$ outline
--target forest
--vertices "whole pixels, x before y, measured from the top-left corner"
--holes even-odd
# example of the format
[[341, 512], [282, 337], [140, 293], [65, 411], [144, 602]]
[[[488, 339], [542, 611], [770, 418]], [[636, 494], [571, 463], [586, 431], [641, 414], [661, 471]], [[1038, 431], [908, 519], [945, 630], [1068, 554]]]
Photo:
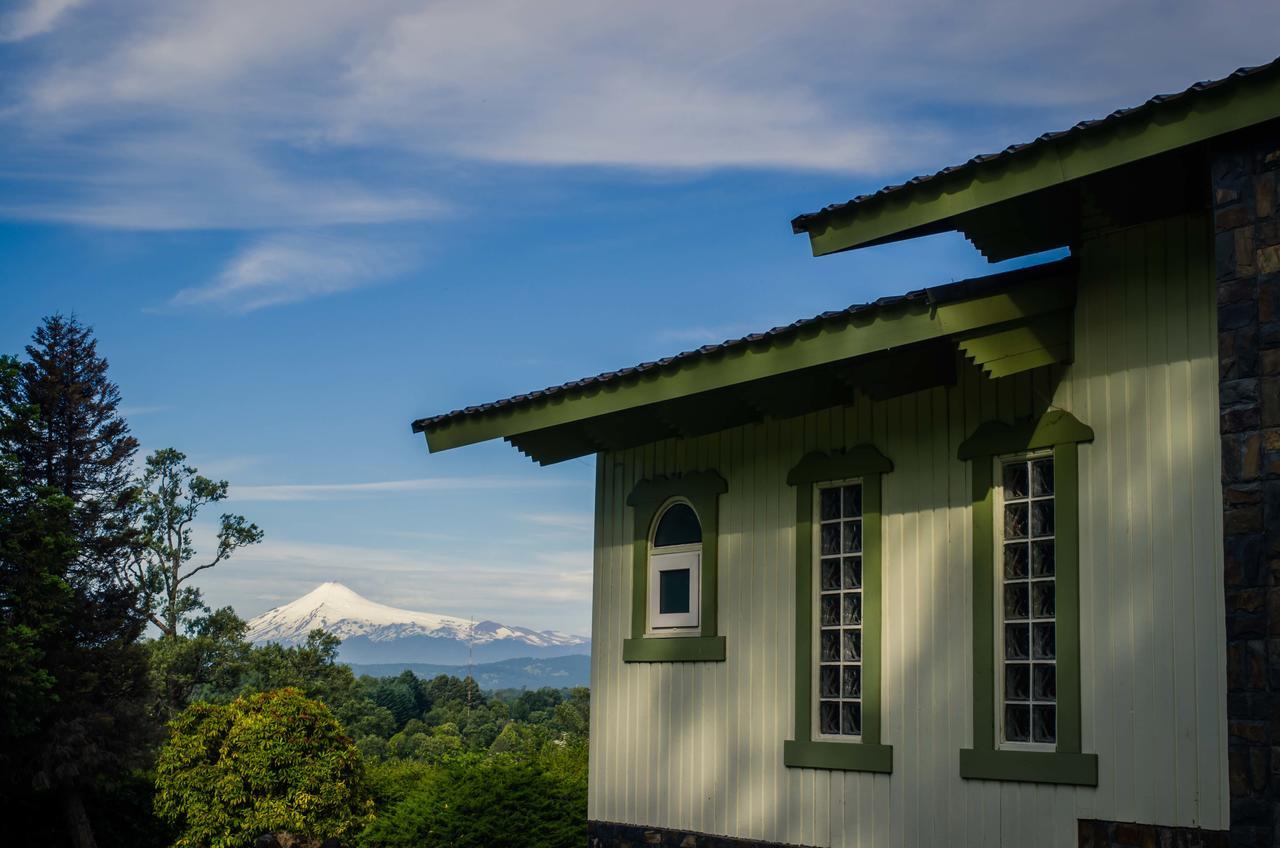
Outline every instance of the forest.
[[72, 317], [46, 317], [21, 356], [0, 356], [0, 805], [8, 844], [209, 848], [376, 848], [380, 846], [578, 846], [585, 841], [589, 695], [587, 689], [483, 692], [470, 677], [358, 676], [337, 660], [338, 639], [316, 629], [302, 646], [246, 643], [244, 622], [232, 608], [209, 609], [194, 578], [261, 540], [264, 531], [241, 515], [220, 514], [213, 551], [197, 551], [192, 525], [228, 496], [228, 483], [202, 477], [176, 448], [159, 449], [138, 462], [138, 445], [119, 411], [120, 395], [91, 331]]

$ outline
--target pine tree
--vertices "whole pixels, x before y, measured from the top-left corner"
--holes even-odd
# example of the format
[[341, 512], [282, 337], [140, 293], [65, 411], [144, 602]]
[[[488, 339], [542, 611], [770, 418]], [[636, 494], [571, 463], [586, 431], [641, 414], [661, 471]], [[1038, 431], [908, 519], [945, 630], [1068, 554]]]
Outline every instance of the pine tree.
[[108, 361], [98, 355], [92, 330], [73, 318], [56, 314], [45, 318], [25, 350], [29, 360], [21, 365], [18, 401], [36, 414], [25, 419], [12, 445], [26, 485], [34, 488], [45, 487], [60, 492], [74, 504], [72, 520], [81, 549], [78, 561], [83, 579], [93, 583], [112, 580], [131, 538], [127, 505], [133, 493], [132, 460], [139, 446], [119, 412], [120, 390], [107, 376]]
[[0, 689], [15, 691], [18, 701], [5, 707], [28, 718], [25, 724], [6, 727], [4, 779], [15, 793], [46, 789], [58, 794], [70, 843], [77, 848], [96, 846], [83, 795], [101, 780], [122, 773], [148, 751], [154, 729], [144, 713], [149, 691], [144, 651], [138, 642], [145, 624], [136, 590], [117, 577], [133, 543], [129, 520], [131, 460], [138, 446], [118, 412], [119, 390], [107, 377], [107, 361], [98, 356], [91, 330], [74, 319], [55, 315], [44, 320], [26, 350], [29, 358], [14, 372], [11, 359], [0, 386], [0, 466], [6, 470], [0, 502], [0, 653], [15, 660], [0, 662]]

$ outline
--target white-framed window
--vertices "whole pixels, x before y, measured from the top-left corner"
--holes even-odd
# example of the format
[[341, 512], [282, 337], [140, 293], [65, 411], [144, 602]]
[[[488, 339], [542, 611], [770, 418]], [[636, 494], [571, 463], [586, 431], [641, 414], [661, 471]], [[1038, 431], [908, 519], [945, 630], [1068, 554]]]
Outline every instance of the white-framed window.
[[1056, 568], [1054, 458], [1052, 450], [997, 458], [996, 516], [998, 587], [997, 667], [998, 743], [1001, 748], [1053, 749], [1057, 741]]
[[849, 480], [815, 486], [814, 594], [815, 620], [814, 730], [814, 738], [851, 741], [860, 740], [862, 732], [862, 639], [863, 635], [862, 480]]
[[692, 506], [686, 501], [676, 500], [664, 507], [655, 523], [651, 538], [648, 575], [648, 629], [651, 633], [673, 635], [697, 633], [700, 626], [702, 534], [701, 524]]

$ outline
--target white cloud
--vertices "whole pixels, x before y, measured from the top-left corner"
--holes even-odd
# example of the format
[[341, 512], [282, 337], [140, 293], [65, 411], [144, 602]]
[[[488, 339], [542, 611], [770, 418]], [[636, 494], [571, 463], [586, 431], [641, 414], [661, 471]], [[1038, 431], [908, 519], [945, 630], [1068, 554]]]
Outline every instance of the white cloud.
[[1104, 0], [1051, 5], [1013, 0], [874, 2], [717, 0], [695, 3], [568, 0], [367, 0], [221, 0], [131, 0], [86, 6], [73, 15], [52, 14], [69, 4], [47, 1], [25, 6], [23, 32], [58, 22], [0, 82], [0, 157], [30, 177], [6, 188], [0, 215], [96, 226], [147, 229], [313, 226], [415, 220], [441, 214], [443, 197], [462, 195], [458, 163], [699, 171], [722, 167], [804, 169], [890, 177], [933, 168], [1247, 64], [1272, 59], [1280, 9], [1272, 0], [1227, 0], [1214, 4], [1136, 0], [1120, 10]]
[[594, 517], [590, 513], [539, 512], [538, 513], [526, 513], [516, 516], [520, 520], [539, 527], [557, 531], [566, 531], [576, 534], [591, 534]]
[[209, 284], [179, 291], [170, 301], [173, 306], [211, 306], [238, 312], [246, 312], [338, 293], [375, 284], [406, 270], [409, 263], [408, 253], [402, 248], [383, 243], [312, 234], [273, 236], [256, 241], [233, 258]]
[[22, 7], [0, 19], [0, 42], [20, 41], [50, 32], [55, 28], [64, 15], [83, 2], [83, 0], [31, 0]]
[[431, 492], [491, 489], [539, 488], [563, 485], [563, 481], [544, 478], [518, 478], [470, 476], [466, 477], [445, 477], [366, 482], [321, 484], [294, 484], [233, 486], [230, 490], [230, 499], [237, 502], [268, 501], [286, 502], [301, 501], [336, 500], [397, 494], [409, 492]]

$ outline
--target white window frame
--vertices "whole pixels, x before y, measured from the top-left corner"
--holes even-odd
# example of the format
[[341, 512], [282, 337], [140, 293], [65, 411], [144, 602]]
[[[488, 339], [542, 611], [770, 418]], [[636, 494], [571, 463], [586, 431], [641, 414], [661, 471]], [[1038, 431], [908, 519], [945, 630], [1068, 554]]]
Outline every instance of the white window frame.
[[[700, 636], [702, 542], [655, 548], [653, 542], [659, 525], [669, 509], [678, 504], [684, 504], [692, 510], [699, 523], [700, 536], [704, 531], [701, 518], [690, 502], [682, 498], [675, 498], [663, 504], [655, 515], [648, 539], [649, 550], [647, 576], [648, 583], [647, 634], [657, 636]], [[660, 572], [687, 569], [690, 573], [689, 612], [661, 614], [660, 609]]]
[[[649, 630], [656, 635], [685, 635], [699, 632], [700, 624], [701, 543], [667, 547], [651, 551], [649, 561]], [[688, 569], [690, 573], [690, 588], [689, 609], [688, 613], [670, 613], [664, 614], [660, 612], [660, 574], [665, 571]]]
[[[821, 698], [821, 635], [822, 631], [821, 614], [821, 568], [823, 557], [821, 547], [821, 492], [826, 489], [837, 489], [855, 485], [864, 487], [863, 477], [826, 481], [812, 484], [812, 519], [811, 594], [812, 624], [810, 636], [811, 646], [811, 738], [817, 741], [853, 744], [861, 744], [863, 740], [861, 729], [857, 735], [823, 733], [821, 727], [821, 700], [829, 700]], [[865, 605], [863, 618], [858, 627], [860, 638], [865, 639]], [[864, 700], [861, 693], [857, 700], [861, 710], [864, 706]], [[859, 587], [860, 598], [865, 590], [865, 583]], [[843, 633], [845, 628], [840, 626], [841, 642], [843, 648]], [[858, 518], [859, 523], [863, 523], [863, 515], [860, 511]], [[861, 549], [857, 555], [860, 559], [865, 552]], [[839, 666], [842, 671], [846, 663], [841, 662]], [[865, 524], [863, 524], [863, 538], [865, 541]], [[840, 703], [852, 699], [840, 698]], [[840, 562], [848, 555], [841, 554]], [[859, 669], [863, 669], [863, 663], [859, 661]]]
[[[1006, 699], [1005, 694], [1006, 675], [1004, 601], [1004, 465], [1016, 461], [1026, 462], [1044, 458], [1055, 459], [1055, 451], [1051, 448], [1003, 454], [993, 457], [993, 499], [992, 522], [994, 538], [992, 567], [995, 571], [994, 587], [995, 671], [995, 746], [997, 750], [1047, 752], [1057, 751], [1057, 729], [1055, 725], [1055, 742], [1007, 741], [1004, 736]], [[1054, 510], [1055, 514], [1054, 531], [1055, 552], [1057, 540], [1057, 489], [1056, 478], [1057, 464], [1055, 460]], [[1032, 675], [1028, 685], [1033, 688], [1029, 705], [1034, 705], [1034, 660], [1028, 660]], [[1029, 656], [1034, 654], [1034, 630], [1029, 635]], [[1028, 728], [1029, 734], [1034, 734], [1034, 710]], [[1056, 636], [1058, 616], [1055, 603], [1054, 623]], [[1028, 628], [1034, 622], [1028, 607]], [[1056, 568], [1053, 580], [1056, 594], [1057, 578]], [[1056, 653], [1052, 662], [1056, 669], [1058, 662]], [[1059, 700], [1054, 697], [1055, 715]], [[1033, 602], [1028, 596], [1028, 606]]]

